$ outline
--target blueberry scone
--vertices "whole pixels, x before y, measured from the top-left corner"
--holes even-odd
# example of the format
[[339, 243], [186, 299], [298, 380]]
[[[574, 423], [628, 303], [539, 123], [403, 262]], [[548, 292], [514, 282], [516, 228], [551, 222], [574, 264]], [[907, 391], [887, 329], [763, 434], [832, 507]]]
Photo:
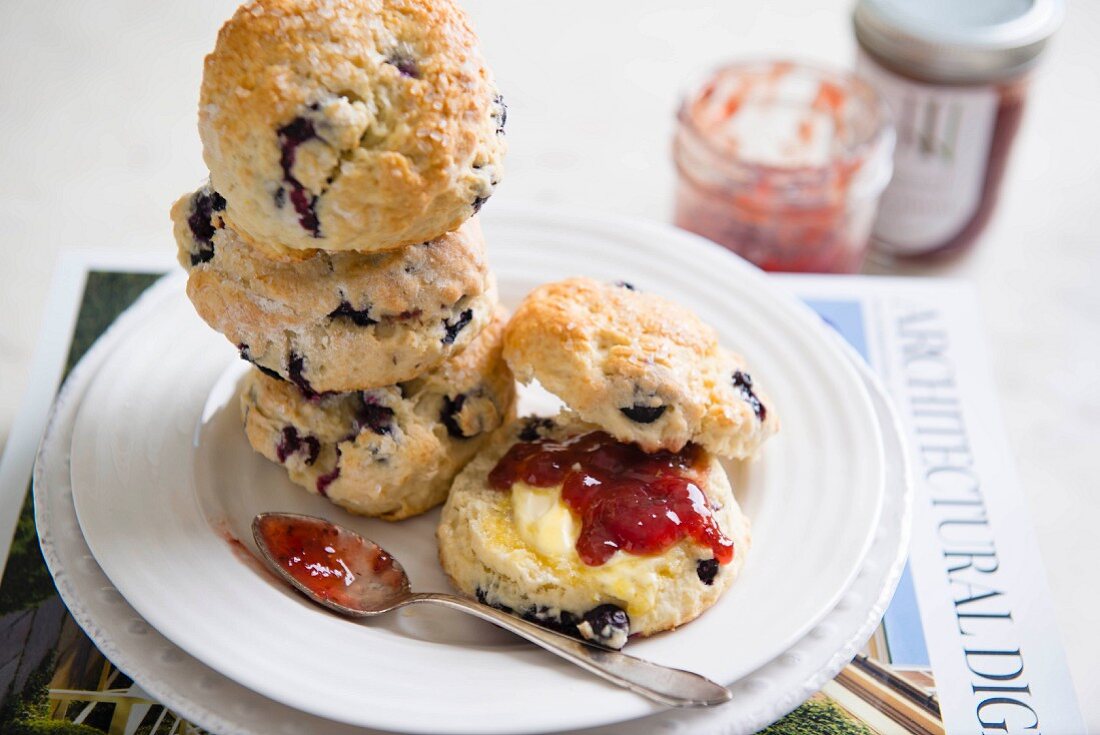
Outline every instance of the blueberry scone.
[[605, 284], [583, 277], [538, 286], [518, 307], [504, 334], [504, 356], [519, 381], [526, 383], [536, 379], [584, 419], [598, 425], [622, 441], [634, 442], [647, 451], [678, 451], [693, 441], [721, 457], [752, 458], [764, 441], [779, 429], [776, 412], [749, 372], [742, 358], [719, 345], [717, 333], [689, 310], [659, 296], [637, 291], [628, 284]]
[[172, 211], [180, 261], [190, 273], [186, 291], [202, 319], [237, 346], [242, 356], [266, 372], [290, 380], [308, 394], [355, 390], [390, 385], [411, 379], [464, 349], [492, 319], [497, 298], [494, 279], [487, 263], [483, 238], [476, 218], [436, 240], [393, 251], [373, 253], [311, 251], [292, 258], [273, 258], [244, 242], [222, 217], [225, 203], [219, 194], [206, 187], [177, 201]]
[[254, 0], [242, 6], [220, 30], [214, 50], [206, 59], [200, 95], [199, 128], [204, 157], [215, 188], [226, 199], [226, 217], [246, 240], [273, 248], [373, 251], [391, 249], [431, 240], [454, 229], [478, 211], [502, 176], [506, 109], [482, 57], [467, 17], [451, 0]]
[[635, 445], [623, 443], [566, 413], [554, 419], [522, 418], [497, 432], [490, 444], [456, 477], [437, 532], [442, 565], [456, 587], [480, 600], [552, 628], [619, 649], [630, 635], [646, 635], [674, 628], [693, 619], [714, 604], [740, 573], [750, 542], [749, 522], [739, 510], [721, 463], [700, 446], [689, 445], [679, 452], [644, 453]]
[[513, 415], [514, 381], [500, 354], [500, 337], [505, 316], [499, 311], [492, 322], [464, 352], [429, 373], [396, 386], [308, 398], [293, 383], [273, 378], [253, 368], [245, 378], [240, 402], [247, 436], [253, 448], [272, 461], [284, 465], [292, 481], [353, 512], [394, 521], [421, 513], [444, 501], [453, 478], [499, 426]]

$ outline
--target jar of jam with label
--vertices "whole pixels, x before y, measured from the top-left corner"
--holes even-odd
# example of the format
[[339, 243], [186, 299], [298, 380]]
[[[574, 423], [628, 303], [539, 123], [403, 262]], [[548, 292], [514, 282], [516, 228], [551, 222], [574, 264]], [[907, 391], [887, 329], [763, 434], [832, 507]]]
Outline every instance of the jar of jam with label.
[[1022, 116], [1030, 72], [1063, 16], [1062, 0], [858, 0], [852, 19], [860, 49], [856, 71], [874, 86], [891, 107], [897, 132], [893, 179], [883, 195], [873, 233], [874, 250], [893, 258], [928, 258], [958, 253], [974, 242], [993, 214], [1005, 168]]
[[886, 106], [871, 86], [849, 73], [785, 61], [753, 61], [722, 67], [683, 100], [672, 150], [678, 174], [674, 223], [719, 243], [766, 270], [846, 273], [858, 270], [865, 256], [878, 199], [890, 177], [894, 134]]

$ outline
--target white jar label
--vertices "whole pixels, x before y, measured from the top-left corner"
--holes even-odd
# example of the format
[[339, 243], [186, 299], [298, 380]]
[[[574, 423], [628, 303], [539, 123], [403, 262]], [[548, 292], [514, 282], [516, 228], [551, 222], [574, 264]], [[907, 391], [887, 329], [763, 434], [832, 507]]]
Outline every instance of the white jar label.
[[992, 86], [949, 87], [918, 83], [890, 73], [861, 51], [857, 63], [857, 73], [873, 85], [892, 110], [897, 133], [893, 178], [883, 194], [873, 232], [877, 247], [887, 252], [914, 255], [936, 249], [958, 234], [972, 218], [980, 204], [997, 111], [998, 94]]

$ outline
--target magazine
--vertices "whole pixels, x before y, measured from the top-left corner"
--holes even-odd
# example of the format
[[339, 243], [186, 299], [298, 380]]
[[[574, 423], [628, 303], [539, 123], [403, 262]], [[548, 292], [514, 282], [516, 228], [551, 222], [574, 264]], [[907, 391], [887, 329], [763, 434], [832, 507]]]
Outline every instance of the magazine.
[[[1060, 643], [1033, 532], [1014, 475], [990, 380], [974, 296], [967, 284], [941, 280], [787, 275], [775, 278], [805, 301], [873, 367], [893, 396], [911, 445], [918, 488], [910, 560], [887, 613], [863, 651], [822, 691], [764, 732], [772, 735], [814, 733], [969, 733], [1022, 732], [1076, 733], [1085, 731]], [[0, 733], [163, 735], [204, 731], [153, 700], [100, 653], [71, 618], [57, 594], [38, 547], [29, 484], [34, 455], [53, 397], [65, 376], [111, 322], [172, 265], [159, 258], [135, 265], [132, 254], [70, 254], [63, 258], [56, 274], [24, 404], [0, 462], [0, 558], [6, 559], [0, 583]]]
[[909, 443], [917, 488], [909, 562], [882, 622], [863, 653], [823, 690], [844, 708], [883, 733], [899, 726], [910, 732], [988, 733], [995, 732], [1082, 733], [1086, 730], [1065, 659], [1036, 540], [1014, 472], [990, 376], [975, 294], [965, 282], [939, 279], [783, 275], [777, 277], [832, 325], [870, 364], [891, 394]]

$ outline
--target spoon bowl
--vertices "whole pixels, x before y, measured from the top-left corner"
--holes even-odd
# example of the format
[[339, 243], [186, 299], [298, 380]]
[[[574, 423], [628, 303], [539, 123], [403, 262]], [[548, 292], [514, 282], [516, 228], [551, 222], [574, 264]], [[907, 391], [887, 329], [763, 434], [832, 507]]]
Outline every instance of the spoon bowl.
[[367, 617], [384, 613], [399, 607], [412, 594], [408, 577], [401, 564], [381, 547], [351, 530], [312, 516], [287, 513], [260, 513], [252, 521], [253, 537], [265, 561], [283, 579], [318, 604], [349, 617]]

